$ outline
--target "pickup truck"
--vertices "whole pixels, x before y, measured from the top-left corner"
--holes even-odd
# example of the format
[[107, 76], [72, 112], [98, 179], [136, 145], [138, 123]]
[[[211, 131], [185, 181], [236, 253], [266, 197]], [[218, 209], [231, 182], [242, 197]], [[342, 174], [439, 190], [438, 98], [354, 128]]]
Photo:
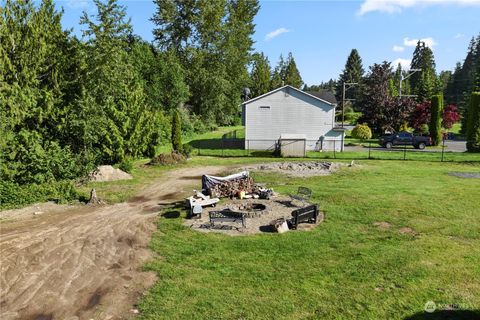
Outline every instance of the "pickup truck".
[[415, 136], [411, 133], [407, 132], [398, 132], [400, 133], [388, 134], [384, 135], [379, 138], [379, 143], [382, 147], [386, 148], [390, 148], [396, 145], [411, 145], [418, 149], [423, 149], [427, 146], [431, 145], [431, 138], [423, 136]]

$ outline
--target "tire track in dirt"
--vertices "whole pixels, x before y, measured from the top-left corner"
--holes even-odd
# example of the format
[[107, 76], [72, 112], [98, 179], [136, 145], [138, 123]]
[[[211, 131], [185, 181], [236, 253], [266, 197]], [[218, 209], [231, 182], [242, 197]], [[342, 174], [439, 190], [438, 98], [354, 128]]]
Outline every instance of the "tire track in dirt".
[[185, 188], [195, 185], [200, 186], [199, 176], [204, 173], [215, 174], [225, 171], [228, 167], [215, 167], [188, 168], [169, 171], [157, 181], [144, 188], [130, 202], [98, 207], [80, 206], [28, 218], [8, 221], [0, 223], [0, 319], [126, 319], [131, 317], [130, 309], [144, 291], [156, 281], [156, 274], [140, 271], [141, 266], [152, 256], [147, 247], [151, 237], [156, 228], [158, 213], [167, 202], [181, 199], [192, 191]]

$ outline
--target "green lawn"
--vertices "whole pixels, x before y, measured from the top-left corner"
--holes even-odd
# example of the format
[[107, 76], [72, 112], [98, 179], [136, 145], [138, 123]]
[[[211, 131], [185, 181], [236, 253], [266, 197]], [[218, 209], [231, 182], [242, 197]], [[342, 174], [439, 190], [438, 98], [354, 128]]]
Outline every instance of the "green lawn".
[[[453, 171], [480, 172], [480, 163], [472, 164], [390, 161], [361, 161], [357, 169], [346, 169], [330, 176], [307, 178], [286, 178], [272, 174], [255, 174], [257, 181], [266, 183], [280, 193], [294, 192], [299, 185], [310, 187], [314, 193], [313, 201], [319, 203], [326, 216], [326, 221], [311, 232], [290, 232], [282, 235], [268, 234], [234, 237], [225, 235], [198, 233], [181, 225], [182, 218], [170, 219], [160, 217], [157, 232], [152, 239], [151, 248], [158, 256], [145, 267], [158, 273], [159, 280], [139, 304], [142, 319], [404, 319], [422, 311], [426, 302], [431, 300], [444, 307], [453, 304], [464, 310], [480, 310], [480, 180], [456, 178], [446, 173]], [[196, 158], [193, 163], [238, 163], [241, 159], [218, 159]], [[384, 231], [374, 226], [374, 222], [388, 222], [392, 226]], [[401, 228], [412, 228], [415, 234], [401, 234]], [[470, 314], [463, 319], [473, 319]]]

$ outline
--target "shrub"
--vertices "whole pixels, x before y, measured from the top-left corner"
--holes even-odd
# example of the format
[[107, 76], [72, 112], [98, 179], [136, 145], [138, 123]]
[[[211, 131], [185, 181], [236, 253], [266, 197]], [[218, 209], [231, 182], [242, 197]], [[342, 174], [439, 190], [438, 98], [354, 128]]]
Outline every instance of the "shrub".
[[190, 144], [186, 143], [187, 144], [184, 144], [182, 149], [182, 153], [186, 158], [190, 158], [191, 154], [193, 150], [193, 148]]
[[186, 157], [182, 154], [177, 152], [173, 152], [171, 153], [163, 153], [151, 159], [151, 161], [147, 164], [152, 165], [172, 165], [186, 162]]
[[14, 182], [0, 181], [0, 209], [8, 209], [27, 205], [38, 202], [43, 202], [53, 200], [63, 203], [79, 199], [79, 195], [72, 180], [65, 180], [63, 181], [53, 182], [42, 184], [38, 184], [20, 185]]
[[366, 139], [370, 139], [372, 136], [372, 132], [368, 125], [364, 124], [358, 124], [352, 131], [352, 137], [358, 139], [362, 139], [362, 140]]
[[171, 142], [173, 150], [174, 151], [178, 152], [182, 152], [182, 145], [183, 147], [182, 140], [182, 133], [180, 120], [180, 116], [178, 111], [175, 111], [172, 117], [172, 123]]
[[125, 172], [130, 173], [132, 173], [131, 172], [133, 168], [133, 164], [134, 162], [132, 158], [128, 157], [126, 157], [118, 166], [119, 169]]
[[431, 102], [431, 116], [429, 125], [429, 129], [432, 140], [432, 144], [436, 146], [439, 145], [442, 140], [441, 124], [442, 120], [443, 110], [443, 95], [441, 94], [432, 97]]
[[411, 129], [408, 124], [409, 123], [405, 122], [400, 126], [399, 131], [404, 132], [410, 132], [411, 130]]
[[470, 101], [470, 105], [468, 110], [467, 129], [467, 150], [473, 152], [480, 152], [480, 92], [473, 92]]

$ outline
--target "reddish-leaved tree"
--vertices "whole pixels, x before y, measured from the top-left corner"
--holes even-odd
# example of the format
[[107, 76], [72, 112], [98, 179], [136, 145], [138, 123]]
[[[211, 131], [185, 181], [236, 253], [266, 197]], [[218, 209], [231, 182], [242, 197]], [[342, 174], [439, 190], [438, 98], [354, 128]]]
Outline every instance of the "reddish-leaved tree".
[[416, 106], [413, 112], [411, 113], [409, 121], [409, 125], [417, 131], [421, 131], [422, 126], [428, 123], [429, 123], [431, 116], [431, 105], [430, 101], [426, 101], [424, 102], [416, 105]]
[[447, 129], [451, 129], [454, 124], [460, 121], [460, 113], [459, 115], [458, 109], [456, 105], [451, 104], [444, 107], [442, 125], [442, 127]]
[[[427, 101], [416, 105], [415, 109], [411, 114], [409, 120], [409, 125], [417, 131], [421, 131], [422, 127], [430, 122], [431, 114], [431, 105], [430, 101]], [[446, 129], [451, 129], [454, 124], [460, 121], [460, 115], [458, 109], [455, 105], [451, 104], [444, 107], [442, 121], [442, 127]]]

